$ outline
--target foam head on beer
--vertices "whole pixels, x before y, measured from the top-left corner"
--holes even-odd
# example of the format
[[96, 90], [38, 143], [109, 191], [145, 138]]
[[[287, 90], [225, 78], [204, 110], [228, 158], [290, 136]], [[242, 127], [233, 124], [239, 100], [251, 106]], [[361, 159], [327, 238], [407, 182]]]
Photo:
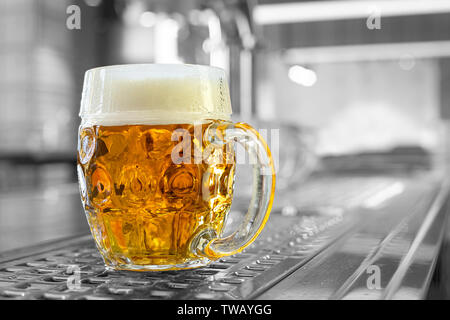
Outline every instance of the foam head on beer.
[[84, 82], [84, 89], [81, 102], [80, 116], [86, 121], [93, 124], [111, 125], [126, 124], [163, 124], [192, 122], [210, 119], [229, 120], [232, 113], [226, 76], [222, 69], [196, 65], [169, 65], [160, 64], [148, 65], [120, 65], [96, 68], [86, 72]]

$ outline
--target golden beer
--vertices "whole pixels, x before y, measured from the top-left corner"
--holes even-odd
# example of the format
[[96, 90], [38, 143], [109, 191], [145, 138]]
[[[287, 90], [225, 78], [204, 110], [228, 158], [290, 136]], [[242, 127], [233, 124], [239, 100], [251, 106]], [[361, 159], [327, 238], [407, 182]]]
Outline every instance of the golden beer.
[[[230, 122], [231, 107], [225, 74], [222, 69], [192, 65], [124, 65], [96, 68], [86, 72], [80, 111], [82, 121], [79, 129], [77, 167], [81, 198], [92, 234], [107, 266], [114, 269], [144, 271], [184, 269], [204, 266], [220, 257], [230, 255], [240, 251], [255, 240], [269, 217], [275, 186], [275, 173], [270, 151], [264, 141], [253, 128], [245, 124]], [[223, 231], [232, 202], [235, 170], [235, 143], [242, 145], [254, 162], [252, 199], [249, 207], [237, 230], [223, 238]]]
[[[85, 182], [83, 200], [89, 223], [98, 247], [102, 248], [102, 255], [111, 263], [149, 265], [183, 264], [196, 256], [190, 247], [193, 237], [205, 229], [213, 230], [220, 236], [226, 215], [230, 208], [232, 199], [234, 179], [234, 167], [233, 154], [226, 156], [226, 146], [213, 151], [217, 156], [213, 164], [201, 163], [196, 165], [195, 148], [191, 147], [191, 154], [187, 155], [181, 154], [182, 164], [173, 164], [172, 154], [178, 143], [189, 143], [196, 146], [200, 143], [202, 154], [206, 146], [194, 138], [194, 125], [182, 124], [179, 125], [145, 125], [99, 126], [85, 127], [80, 130], [78, 160], [80, 180]], [[189, 141], [173, 141], [173, 133], [180, 129], [187, 131], [192, 139]], [[200, 125], [202, 137], [211, 122]]]

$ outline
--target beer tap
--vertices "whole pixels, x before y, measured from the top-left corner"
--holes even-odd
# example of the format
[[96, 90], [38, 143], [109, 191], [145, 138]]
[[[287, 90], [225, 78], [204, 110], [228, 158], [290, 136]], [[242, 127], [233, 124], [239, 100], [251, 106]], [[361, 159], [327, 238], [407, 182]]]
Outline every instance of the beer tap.
[[[294, 189], [310, 175], [316, 165], [317, 159], [312, 148], [314, 139], [314, 135], [306, 129], [281, 121], [273, 119], [267, 120], [261, 119], [257, 111], [256, 90], [256, 57], [262, 53], [265, 45], [253, 18], [253, 11], [257, 4], [255, 0], [203, 0], [206, 5], [216, 14], [220, 22], [224, 40], [227, 46], [229, 55], [227, 70], [230, 78], [230, 95], [236, 120], [249, 123], [257, 128], [270, 131], [270, 142], [272, 151], [275, 155], [275, 164], [278, 169], [277, 176], [277, 192], [275, 205], [281, 208], [285, 205], [290, 206], [285, 200], [288, 189]], [[252, 177], [248, 174], [237, 183], [240, 197], [250, 197], [252, 194], [246, 193]], [[283, 145], [279, 145], [279, 141], [283, 141]]]
[[[253, 78], [254, 78], [254, 52], [257, 42], [255, 27], [252, 16], [252, 12], [255, 5], [255, 1], [237, 0], [215, 0], [211, 1], [203, 0], [203, 6], [213, 11], [220, 23], [220, 28], [222, 32], [221, 36], [228, 50], [228, 63], [226, 67], [230, 80], [230, 93], [233, 106], [241, 120], [247, 121], [255, 115], [255, 109], [254, 100], [255, 94]], [[215, 28], [214, 24], [209, 24], [209, 28]], [[213, 39], [213, 42], [220, 42]]]

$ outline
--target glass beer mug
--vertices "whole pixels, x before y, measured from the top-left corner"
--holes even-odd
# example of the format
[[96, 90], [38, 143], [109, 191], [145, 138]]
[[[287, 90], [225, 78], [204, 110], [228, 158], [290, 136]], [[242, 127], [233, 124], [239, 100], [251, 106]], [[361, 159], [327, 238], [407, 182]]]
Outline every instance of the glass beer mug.
[[[80, 113], [82, 120], [79, 130], [77, 168], [81, 197], [93, 237], [107, 267], [122, 270], [170, 270], [200, 267], [223, 256], [235, 254], [253, 242], [265, 225], [271, 209], [275, 187], [275, 172], [270, 151], [258, 132], [247, 124], [230, 122], [231, 108], [228, 87], [224, 71], [213, 67], [194, 65], [148, 65], [113, 66], [98, 68], [86, 71]], [[244, 147], [253, 163], [253, 190], [248, 211], [231, 235], [224, 236], [223, 231], [232, 201], [235, 175], [235, 148], [236, 142]]]

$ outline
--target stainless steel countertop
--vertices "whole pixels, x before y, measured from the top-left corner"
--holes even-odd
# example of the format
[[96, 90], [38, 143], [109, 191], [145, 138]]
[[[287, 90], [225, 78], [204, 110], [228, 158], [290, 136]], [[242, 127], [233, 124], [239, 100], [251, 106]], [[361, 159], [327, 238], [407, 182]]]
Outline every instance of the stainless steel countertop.
[[282, 281], [257, 298], [259, 299], [421, 299], [426, 296], [447, 225], [449, 188], [448, 184], [441, 185], [437, 182], [430, 181], [425, 179], [411, 187], [402, 199], [401, 195], [385, 208], [371, 212], [359, 209], [358, 216], [366, 216], [359, 222], [359, 226], [350, 232]]
[[17, 191], [5, 193], [0, 193], [0, 252], [12, 250], [48, 241], [89, 233], [89, 229], [81, 203], [77, 183], [45, 187], [35, 190]]
[[[262, 287], [265, 291], [257, 291], [253, 294], [246, 293], [238, 296], [257, 299], [420, 299], [425, 297], [436, 263], [446, 227], [449, 208], [449, 185], [442, 182], [442, 176], [426, 176], [404, 178], [406, 190], [380, 207], [355, 207], [348, 210], [342, 224], [340, 236], [307, 259], [298, 259], [288, 258], [253, 279], [249, 279], [238, 290], [247, 290], [251, 287]], [[58, 244], [60, 239], [90, 233], [80, 202], [76, 183], [62, 186], [45, 188], [36, 192], [4, 194], [0, 196], [0, 257], [6, 250], [19, 258], [23, 251], [18, 248], [29, 247], [44, 242]], [[269, 233], [282, 232], [275, 224]], [[278, 220], [283, 217], [278, 212]]]

